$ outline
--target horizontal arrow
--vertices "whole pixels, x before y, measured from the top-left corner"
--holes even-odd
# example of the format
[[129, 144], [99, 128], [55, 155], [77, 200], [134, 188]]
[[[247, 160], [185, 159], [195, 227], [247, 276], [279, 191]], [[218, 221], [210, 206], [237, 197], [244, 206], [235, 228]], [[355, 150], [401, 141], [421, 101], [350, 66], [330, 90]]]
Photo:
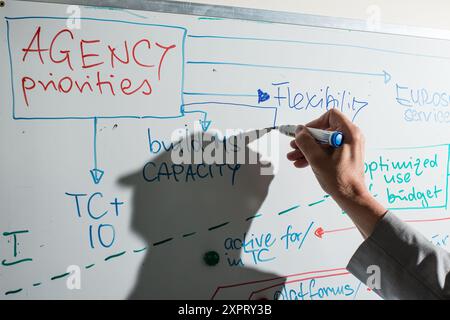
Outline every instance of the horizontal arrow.
[[236, 62], [216, 61], [187, 61], [187, 64], [204, 65], [225, 65], [243, 67], [263, 68], [276, 69], [299, 70], [305, 71], [318, 72], [322, 72], [335, 73], [355, 75], [364, 76], [368, 76], [379, 77], [383, 78], [384, 83], [388, 83], [391, 79], [391, 75], [383, 69], [380, 73], [363, 72], [344, 70], [333, 69], [319, 68], [314, 68], [293, 66], [271, 65], [260, 64], [240, 63]]
[[314, 232], [315, 236], [322, 239], [325, 234], [338, 232], [351, 230], [357, 228], [355, 227], [350, 227], [337, 229], [329, 230], [325, 230], [321, 227], [318, 227]]
[[257, 94], [239, 93], [231, 93], [211, 92], [189, 92], [187, 91], [182, 93], [185, 95], [200, 96], [215, 96], [234, 97], [255, 97], [259, 96]]

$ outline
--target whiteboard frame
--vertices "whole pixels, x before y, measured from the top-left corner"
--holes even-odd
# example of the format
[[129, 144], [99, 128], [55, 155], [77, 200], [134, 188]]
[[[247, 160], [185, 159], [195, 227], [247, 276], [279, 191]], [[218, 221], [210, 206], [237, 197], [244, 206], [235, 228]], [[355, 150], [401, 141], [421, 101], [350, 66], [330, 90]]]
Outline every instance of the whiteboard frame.
[[[217, 5], [199, 4], [197, 3], [161, 0], [41, 0], [18, 0], [16, 1], [50, 3], [102, 7], [148, 11], [166, 13], [180, 14], [218, 18], [234, 19], [265, 22], [325, 28], [350, 30], [374, 33], [417, 37], [424, 38], [445, 40], [450, 41], [450, 30], [405, 26], [381, 23], [378, 29], [374, 30], [364, 20], [333, 17], [287, 12], [248, 8]], [[5, 0], [6, 7], [9, 0]]]

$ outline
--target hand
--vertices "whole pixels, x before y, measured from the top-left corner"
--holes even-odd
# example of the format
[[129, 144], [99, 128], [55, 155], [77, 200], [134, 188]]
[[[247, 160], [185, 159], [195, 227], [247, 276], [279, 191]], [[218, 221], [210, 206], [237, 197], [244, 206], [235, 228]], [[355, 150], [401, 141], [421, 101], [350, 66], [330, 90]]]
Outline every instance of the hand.
[[344, 136], [343, 145], [337, 149], [327, 145], [319, 144], [304, 126], [297, 127], [295, 140], [291, 141], [291, 147], [295, 149], [287, 154], [287, 158], [293, 162], [295, 167], [300, 168], [311, 167], [320, 185], [350, 217], [365, 237], [370, 235], [379, 219], [386, 213], [385, 208], [373, 198], [365, 185], [364, 176], [364, 138], [361, 130], [348, 119], [339, 110], [331, 109], [320, 117], [305, 126], [333, 131], [341, 131]]
[[334, 131], [341, 131], [344, 136], [344, 144], [338, 148], [333, 148], [328, 145], [319, 144], [304, 126], [298, 126], [295, 140], [291, 141], [291, 146], [295, 149], [287, 154], [287, 158], [294, 162], [294, 166], [298, 168], [303, 168], [310, 165], [319, 183], [325, 192], [334, 197], [352, 197], [368, 193], [364, 180], [364, 138], [360, 129], [345, 117], [343, 113], [335, 109], [331, 109], [319, 118], [307, 124], [308, 127]]

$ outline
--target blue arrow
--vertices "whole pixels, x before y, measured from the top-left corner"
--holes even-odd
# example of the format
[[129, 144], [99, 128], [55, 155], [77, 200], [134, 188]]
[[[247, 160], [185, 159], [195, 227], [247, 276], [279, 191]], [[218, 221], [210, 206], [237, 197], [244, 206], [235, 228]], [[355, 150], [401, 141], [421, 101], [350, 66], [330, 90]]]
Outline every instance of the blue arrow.
[[203, 120], [199, 120], [202, 127], [203, 132], [206, 132], [209, 128], [211, 124], [211, 120], [206, 120], [206, 118]]
[[384, 83], [387, 84], [391, 79], [391, 75], [387, 72], [384, 70], [383, 71], [384, 79]]
[[183, 105], [182, 109], [182, 113], [200, 113], [203, 115], [203, 119], [200, 119], [199, 121], [201, 125], [203, 133], [204, 132], [206, 132], [209, 128], [211, 124], [212, 121], [211, 120], [207, 120], [207, 112], [201, 110], [197, 110], [185, 111]]
[[258, 104], [259, 104], [266, 101], [270, 99], [270, 95], [266, 92], [265, 92], [260, 89], [257, 90], [258, 100]]
[[226, 65], [242, 67], [264, 68], [275, 69], [300, 70], [307, 71], [320, 72], [337, 73], [355, 75], [369, 76], [382, 77], [385, 84], [389, 82], [391, 78], [390, 74], [384, 70], [379, 73], [375, 73], [354, 71], [333, 69], [314, 68], [293, 66], [272, 65], [256, 64], [243, 63], [223, 61], [187, 61], [187, 64], [206, 65]]
[[90, 173], [94, 183], [97, 184], [100, 182], [104, 174], [104, 170], [98, 169], [97, 162], [97, 123], [98, 119], [94, 117], [94, 137], [93, 146], [94, 152], [93, 150], [94, 158], [94, 168], [90, 170]]

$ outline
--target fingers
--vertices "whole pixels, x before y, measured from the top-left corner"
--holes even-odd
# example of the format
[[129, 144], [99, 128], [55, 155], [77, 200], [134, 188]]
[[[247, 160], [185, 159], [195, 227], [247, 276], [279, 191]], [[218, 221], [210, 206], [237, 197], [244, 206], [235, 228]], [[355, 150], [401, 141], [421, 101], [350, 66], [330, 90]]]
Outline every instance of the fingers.
[[290, 145], [294, 150], [288, 152], [287, 157], [289, 160], [294, 161], [304, 157], [304, 156], [300, 149], [299, 149], [294, 138], [294, 140], [291, 140]]
[[318, 118], [307, 123], [306, 126], [309, 127], [321, 129], [325, 129], [329, 127], [330, 125], [329, 121], [330, 115], [331, 110], [323, 114]]
[[287, 155], [287, 159], [291, 161], [293, 161], [293, 165], [297, 168], [304, 168], [308, 166], [309, 164], [305, 158], [303, 154], [298, 147], [295, 142], [295, 140], [290, 141], [290, 146], [295, 150], [290, 151]]
[[295, 161], [301, 158], [305, 158], [304, 157], [302, 153], [299, 149], [295, 149], [287, 154], [287, 159], [291, 161]]
[[331, 112], [329, 117], [330, 125], [333, 129], [331, 130], [338, 130], [343, 132], [345, 138], [344, 142], [354, 144], [363, 141], [363, 135], [361, 131], [358, 126], [357, 126], [348, 118], [341, 112], [337, 110], [333, 109], [329, 111], [336, 110]]
[[306, 124], [307, 127], [317, 128], [327, 130], [344, 130], [353, 126], [353, 124], [342, 112], [335, 108], [329, 110], [318, 118]]
[[294, 166], [297, 168], [304, 168], [308, 166], [309, 164], [305, 158], [297, 160], [294, 162]]
[[308, 163], [312, 165], [319, 164], [326, 155], [325, 150], [317, 143], [315, 139], [310, 133], [307, 128], [305, 128], [296, 134], [295, 142], [301, 152]]
[[[316, 119], [310, 122], [305, 126], [298, 126], [296, 129], [296, 139], [290, 142], [290, 146], [294, 149], [287, 154], [287, 159], [294, 162], [294, 166], [298, 168], [303, 168], [309, 165], [316, 166], [320, 166], [323, 161], [329, 156], [330, 152], [329, 146], [319, 144], [311, 134], [306, 127], [317, 128], [330, 131], [335, 130], [342, 131], [347, 142], [356, 145], [363, 145], [363, 137], [361, 132], [358, 127], [351, 122], [342, 112], [336, 109], [331, 109]], [[362, 142], [358, 144], [361, 140]]]
[[345, 133], [350, 133], [353, 129], [355, 126], [350, 119], [345, 116], [342, 112], [336, 109], [333, 109], [328, 112], [329, 114], [329, 123], [332, 130], [337, 130], [342, 131]]
[[337, 109], [332, 108], [328, 111], [318, 118], [306, 124], [307, 127], [323, 129], [324, 130], [334, 131], [334, 130], [343, 132], [346, 142], [358, 141], [361, 135], [362, 135], [358, 127], [347, 117], [342, 112]]
[[303, 125], [299, 125], [296, 127], [295, 134], [297, 134], [305, 127]]

